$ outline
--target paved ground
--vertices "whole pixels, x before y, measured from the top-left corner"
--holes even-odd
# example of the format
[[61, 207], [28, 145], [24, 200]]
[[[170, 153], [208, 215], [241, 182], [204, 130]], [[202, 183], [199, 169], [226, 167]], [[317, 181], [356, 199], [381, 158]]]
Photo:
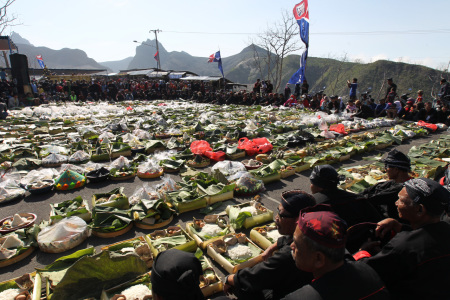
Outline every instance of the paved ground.
[[[145, 182], [136, 176], [134, 179], [122, 182], [116, 182], [110, 181], [105, 183], [91, 184], [87, 184], [84, 188], [65, 192], [54, 192], [39, 196], [28, 195], [22, 200], [5, 204], [0, 207], [0, 219], [18, 213], [32, 212], [38, 215], [37, 221], [38, 223], [49, 218], [50, 208], [50, 204], [60, 202], [80, 196], [88, 200], [89, 204], [93, 194], [97, 193], [108, 192], [114, 188], [119, 186], [123, 186], [126, 195], [131, 196], [135, 189], [144, 183]], [[27, 258], [11, 266], [0, 269], [0, 282], [6, 280], [23, 275], [24, 273], [33, 272], [35, 268], [44, 266], [52, 262], [57, 258], [64, 255], [68, 255], [78, 250], [93, 246], [99, 251], [101, 247], [127, 239], [150, 233], [152, 230], [143, 230], [138, 228], [134, 228], [126, 234], [115, 238], [108, 239], [104, 239], [92, 236], [87, 239], [84, 243], [73, 249], [60, 254], [49, 254], [37, 250]], [[300, 189], [309, 191], [309, 176], [311, 171], [308, 170], [303, 172], [266, 186], [266, 190], [262, 195], [262, 201], [265, 206], [275, 211], [282, 191], [296, 189]], [[334, 167], [360, 165], [368, 162], [361, 159], [365, 156], [374, 156], [380, 153], [386, 153], [395, 147], [390, 147], [386, 149], [352, 157], [350, 160], [334, 165]], [[439, 138], [440, 134], [434, 134], [427, 137], [422, 137], [416, 138], [396, 147], [399, 150], [407, 153], [412, 146], [417, 145]], [[183, 214], [175, 218], [170, 225], [180, 224], [183, 226], [186, 221], [191, 221], [194, 216], [198, 218], [202, 216], [196, 211]], [[161, 180], [152, 179], [144, 181], [150, 184], [156, 184], [161, 182]], [[251, 198], [235, 198], [235, 202], [245, 202]], [[219, 275], [223, 276], [223, 270], [215, 265]], [[172, 175], [176, 181], [180, 180], [180, 176]]]

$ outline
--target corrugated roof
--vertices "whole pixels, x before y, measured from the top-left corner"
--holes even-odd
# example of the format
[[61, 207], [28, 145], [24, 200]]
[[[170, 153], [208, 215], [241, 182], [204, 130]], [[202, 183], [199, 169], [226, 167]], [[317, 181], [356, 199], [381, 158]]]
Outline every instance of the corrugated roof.
[[188, 77], [180, 78], [180, 80], [198, 81], [217, 81], [223, 78], [219, 76], [190, 76]]
[[170, 73], [168, 72], [163, 72], [159, 71], [161, 72], [152, 72], [146, 75], [149, 77], [161, 77], [166, 76]]
[[154, 71], [152, 70], [139, 70], [137, 71], [131, 71], [127, 72], [127, 75], [135, 76], [137, 75], [141, 75], [150, 76], [148, 75]]

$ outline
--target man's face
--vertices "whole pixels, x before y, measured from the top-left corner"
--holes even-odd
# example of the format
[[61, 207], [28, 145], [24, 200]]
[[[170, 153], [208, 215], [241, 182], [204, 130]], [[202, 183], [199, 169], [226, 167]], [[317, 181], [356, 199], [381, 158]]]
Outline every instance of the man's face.
[[425, 109], [428, 111], [430, 111], [432, 107], [431, 103], [427, 102], [425, 105]]
[[278, 230], [281, 235], [292, 235], [295, 229], [296, 225], [296, 216], [292, 216], [289, 212], [288, 213], [280, 203], [277, 209], [278, 213], [275, 217], [275, 221]]
[[322, 189], [317, 186], [311, 183], [310, 187], [311, 191], [312, 195], [313, 194], [317, 193], [321, 191], [321, 190]]
[[293, 237], [293, 242], [291, 245], [292, 254], [295, 261], [296, 267], [301, 270], [307, 272], [314, 272], [314, 255], [315, 251], [311, 251], [303, 240], [303, 234], [298, 226], [295, 230]]
[[397, 207], [398, 213], [400, 218], [405, 220], [410, 221], [416, 220], [417, 216], [418, 205], [415, 205], [413, 201], [409, 196], [406, 190], [406, 188], [403, 188], [399, 193], [398, 195], [399, 199], [394, 203]]
[[385, 171], [387, 175], [390, 180], [395, 180], [397, 178], [399, 170], [398, 169], [398, 168], [388, 166], [387, 164], [385, 167]]

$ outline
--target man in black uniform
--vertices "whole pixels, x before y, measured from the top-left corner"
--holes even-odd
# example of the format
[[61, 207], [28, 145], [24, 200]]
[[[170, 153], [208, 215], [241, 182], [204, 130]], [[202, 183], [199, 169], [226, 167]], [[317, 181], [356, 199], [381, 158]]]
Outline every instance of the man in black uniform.
[[[392, 232], [399, 232], [382, 248], [380, 253], [363, 260], [378, 273], [395, 299], [450, 299], [450, 224], [439, 219], [449, 205], [450, 193], [436, 182], [426, 178], [417, 178], [404, 182], [404, 187], [399, 194], [399, 198], [396, 204], [400, 217], [410, 223], [412, 230], [408, 231], [406, 226], [393, 219], [387, 219], [377, 224], [377, 234], [381, 237]], [[366, 257], [371, 256], [366, 251]], [[370, 248], [361, 247], [370, 250]]]
[[311, 300], [344, 299], [348, 300], [359, 299], [389, 299], [389, 293], [375, 271], [363, 263], [344, 260], [347, 224], [334, 213], [327, 211], [317, 211], [312, 212], [300, 213], [298, 224], [294, 234], [294, 241], [291, 246], [296, 265], [299, 269], [313, 273], [314, 279], [311, 283], [288, 295], [283, 299], [288, 300], [306, 299]]
[[411, 163], [407, 155], [395, 149], [388, 153], [387, 157], [383, 161], [385, 164], [385, 171], [389, 179], [388, 181], [377, 183], [358, 194], [367, 198], [371, 204], [376, 207], [382, 216], [398, 219], [398, 212], [395, 203], [398, 198], [398, 194], [403, 187], [403, 183], [411, 178], [408, 173], [410, 171]]
[[175, 249], [170, 249], [170, 250], [159, 253], [154, 262], [151, 274], [152, 292], [154, 300], [176, 300], [180, 299], [187, 300], [203, 300], [205, 299], [199, 286], [200, 282], [200, 276], [203, 274], [201, 262], [191, 253]]
[[239, 270], [236, 274], [227, 276], [224, 288], [225, 294], [234, 293], [240, 299], [280, 299], [304, 285], [309, 283], [313, 279], [311, 273], [305, 272], [296, 268], [291, 252], [290, 246], [293, 240], [293, 235], [300, 210], [307, 207], [315, 205], [315, 201], [312, 196], [302, 191], [291, 191], [283, 194], [281, 202], [278, 207], [278, 213], [275, 219], [279, 232], [282, 236], [271, 247], [267, 248], [263, 255], [265, 261], [252, 267]]
[[311, 191], [318, 204], [329, 204], [339, 216], [346, 221], [349, 226], [364, 222], [379, 222], [382, 218], [381, 216], [377, 211], [368, 201], [366, 198], [337, 188], [339, 181], [339, 175], [333, 167], [329, 165], [315, 166], [310, 176], [311, 187]]

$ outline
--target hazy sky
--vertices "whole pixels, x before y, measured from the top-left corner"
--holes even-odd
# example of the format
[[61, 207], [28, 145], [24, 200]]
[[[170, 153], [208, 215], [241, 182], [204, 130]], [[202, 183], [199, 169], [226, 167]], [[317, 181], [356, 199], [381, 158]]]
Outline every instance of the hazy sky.
[[[256, 35], [279, 20], [283, 11], [289, 11], [290, 16], [295, 4], [301, 1], [271, 0], [228, 0], [222, 1], [190, 0], [155, 1], [149, 0], [80, 0], [72, 1], [50, 0], [17, 0], [9, 9], [10, 14], [16, 14], [21, 25], [8, 28], [6, 34], [15, 31], [36, 46], [45, 46], [53, 49], [70, 48], [81, 49], [98, 62], [120, 60], [135, 54], [137, 44], [133, 40], [142, 41], [155, 38], [148, 30], [161, 29], [158, 39], [168, 51], [184, 51], [194, 56], [207, 57], [220, 48], [223, 58], [239, 53]], [[446, 70], [450, 59], [450, 0], [389, 0], [310, 0], [310, 45], [309, 56], [339, 58], [346, 56], [351, 60], [359, 59], [366, 62], [382, 59], [421, 64]]]

